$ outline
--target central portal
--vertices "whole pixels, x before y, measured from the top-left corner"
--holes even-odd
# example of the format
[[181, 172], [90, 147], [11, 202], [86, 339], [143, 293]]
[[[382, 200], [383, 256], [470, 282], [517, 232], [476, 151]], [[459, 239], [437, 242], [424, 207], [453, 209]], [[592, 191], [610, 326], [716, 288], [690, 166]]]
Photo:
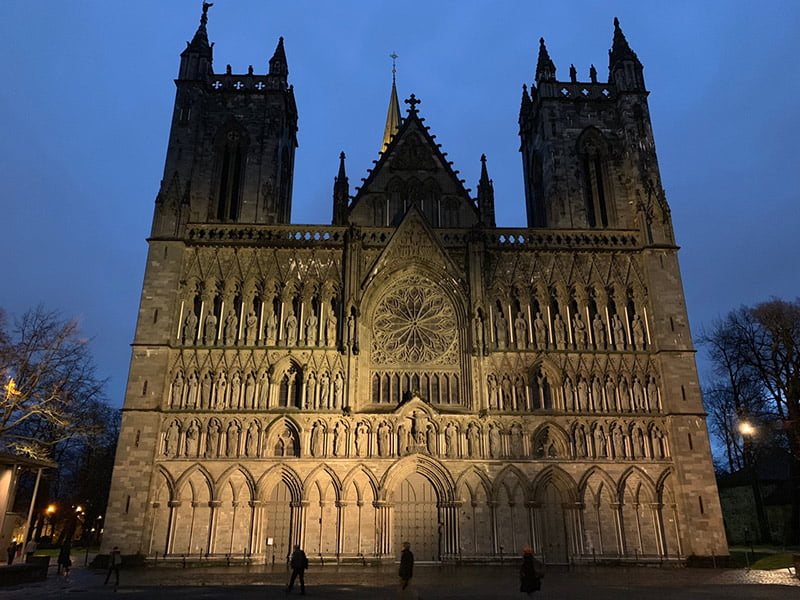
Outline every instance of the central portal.
[[413, 552], [417, 561], [439, 560], [439, 524], [436, 491], [428, 479], [417, 473], [413, 473], [402, 481], [395, 495], [394, 512], [394, 531], [392, 552], [399, 556], [401, 545], [404, 541], [409, 541]]

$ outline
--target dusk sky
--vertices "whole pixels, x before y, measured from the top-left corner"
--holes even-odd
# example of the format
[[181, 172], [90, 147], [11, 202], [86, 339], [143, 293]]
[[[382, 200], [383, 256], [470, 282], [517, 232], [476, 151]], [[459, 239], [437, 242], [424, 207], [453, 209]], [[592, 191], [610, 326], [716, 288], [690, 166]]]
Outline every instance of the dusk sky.
[[[732, 308], [777, 296], [792, 300], [800, 295], [800, 184], [800, 2], [682, 1], [663, 2], [439, 1], [424, 2], [216, 0], [209, 12], [208, 36], [214, 43], [214, 69], [222, 73], [229, 62], [235, 73], [265, 73], [279, 36], [283, 36], [299, 112], [292, 222], [330, 224], [332, 187], [340, 150], [346, 152], [351, 192], [378, 156], [391, 87], [391, 53], [397, 52], [397, 85], [401, 100], [413, 93], [422, 100], [419, 111], [475, 195], [482, 152], [494, 181], [498, 227], [525, 227], [524, 193], [517, 123], [522, 84], [533, 81], [539, 38], [544, 36], [560, 80], [568, 80], [571, 62], [584, 82], [591, 63], [605, 82], [615, 16], [644, 66], [662, 179], [672, 212], [693, 334]], [[201, 12], [201, 0], [71, 1], [1, 0], [0, 5], [0, 52], [4, 65], [0, 101], [0, 195], [4, 208], [0, 305], [13, 316], [39, 304], [79, 320], [92, 345], [100, 377], [109, 377], [108, 397], [113, 405], [121, 407], [137, 313], [153, 207], [163, 170], [180, 54], [195, 32]]]

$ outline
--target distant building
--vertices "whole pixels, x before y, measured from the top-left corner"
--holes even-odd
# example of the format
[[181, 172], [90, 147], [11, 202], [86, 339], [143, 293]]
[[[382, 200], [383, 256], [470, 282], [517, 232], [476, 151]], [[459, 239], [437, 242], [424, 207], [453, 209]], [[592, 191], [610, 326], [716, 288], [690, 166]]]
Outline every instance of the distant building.
[[271, 555], [283, 560], [295, 542], [312, 556], [341, 558], [396, 556], [402, 540], [411, 540], [417, 559], [489, 559], [531, 545], [547, 563], [600, 559], [659, 560], [727, 552], [670, 215], [659, 174], [641, 65], [616, 22], [607, 81], [560, 81], [542, 40], [534, 84], [523, 92], [519, 118], [528, 227], [497, 228], [493, 187], [483, 158], [476, 196], [471, 196], [420, 117], [419, 101], [412, 94], [402, 119], [396, 89], [392, 89], [383, 153], [352, 196], [342, 154], [333, 190], [333, 224], [299, 225], [290, 222], [297, 114], [282, 38], [264, 74], [214, 73], [205, 6], [200, 26], [181, 58], [164, 178], [156, 203], [104, 544], [147, 555]]

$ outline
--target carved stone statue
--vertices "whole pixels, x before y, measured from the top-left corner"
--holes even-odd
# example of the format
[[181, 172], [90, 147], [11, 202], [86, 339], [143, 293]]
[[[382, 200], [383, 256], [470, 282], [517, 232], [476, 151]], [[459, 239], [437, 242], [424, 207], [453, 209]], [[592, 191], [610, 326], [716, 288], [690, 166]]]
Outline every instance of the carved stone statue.
[[506, 349], [508, 344], [508, 332], [507, 321], [504, 316], [502, 311], [498, 311], [495, 320], [496, 333], [497, 347], [500, 349]]
[[489, 374], [487, 378], [488, 390], [488, 403], [490, 409], [496, 409], [498, 406], [498, 385], [496, 377], [494, 374]]
[[501, 445], [501, 438], [500, 433], [498, 428], [494, 426], [490, 426], [488, 435], [489, 441], [489, 450], [491, 458], [501, 458], [502, 454]]
[[348, 346], [355, 349], [356, 341], [356, 323], [354, 315], [350, 314], [347, 320], [347, 330], [348, 334], [347, 341]]
[[316, 345], [317, 341], [317, 337], [318, 319], [314, 313], [312, 312], [306, 320], [305, 327], [305, 344], [309, 346]]
[[185, 443], [186, 447], [185, 455], [188, 457], [196, 457], [198, 453], [199, 435], [199, 428], [196, 422], [193, 421], [187, 430]]
[[238, 451], [240, 432], [239, 427], [234, 422], [230, 422], [226, 431], [226, 456], [229, 458], [238, 457]]
[[177, 445], [180, 433], [179, 426], [174, 420], [167, 429], [164, 438], [164, 455], [170, 457], [175, 455], [177, 450]]
[[246, 456], [252, 458], [257, 456], [258, 436], [258, 427], [255, 422], [252, 422], [249, 427], [246, 435], [245, 448]]
[[322, 425], [319, 423], [315, 423], [312, 429], [311, 436], [311, 453], [313, 457], [321, 457], [324, 455], [323, 448], [323, 438], [324, 434]]
[[232, 309], [229, 310], [225, 320], [224, 339], [226, 345], [231, 345], [235, 343], [237, 335], [238, 321], [235, 311]]
[[446, 456], [452, 458], [458, 456], [457, 441], [457, 429], [451, 421], [445, 429], [445, 448]]
[[525, 410], [529, 409], [526, 396], [526, 388], [523, 380], [520, 376], [516, 376], [514, 383], [516, 399], [516, 410]]
[[325, 341], [326, 345], [330, 347], [336, 345], [336, 336], [337, 320], [335, 316], [332, 314], [327, 317], [325, 329]]
[[346, 434], [344, 427], [341, 423], [337, 423], [334, 429], [333, 438], [334, 456], [338, 457], [342, 457], [346, 454], [345, 450]]
[[298, 322], [296, 317], [293, 312], [289, 312], [289, 313], [285, 320], [285, 344], [288, 346], [294, 346], [297, 342], [297, 332]]
[[484, 352], [484, 328], [483, 321], [479, 315], [476, 315], [473, 320], [473, 330], [474, 352], [480, 355]]
[[567, 410], [577, 410], [575, 406], [574, 388], [571, 379], [567, 377], [564, 382], [563, 386], [564, 396], [565, 405]]
[[605, 398], [608, 410], [613, 411], [617, 409], [616, 392], [616, 388], [614, 380], [611, 376], [607, 376], [605, 384]]
[[537, 312], [534, 322], [534, 328], [535, 340], [537, 349], [542, 350], [547, 348], [547, 328], [540, 312]]
[[330, 408], [328, 404], [329, 391], [330, 385], [330, 380], [329, 376], [327, 372], [323, 372], [319, 379], [319, 403], [318, 408], [322, 410]]
[[565, 325], [560, 316], [557, 312], [553, 324], [554, 336], [557, 349], [562, 350], [566, 349], [566, 330]]
[[193, 344], [195, 340], [197, 331], [197, 326], [198, 320], [193, 310], [189, 312], [185, 319], [182, 334], [182, 344]]
[[644, 389], [638, 377], [634, 377], [632, 384], [632, 389], [634, 406], [634, 410], [642, 412], [646, 411], [647, 407], [645, 402]]
[[274, 345], [276, 341], [277, 323], [277, 319], [275, 314], [273, 310], [269, 310], [265, 331], [265, 341], [267, 345]]
[[638, 314], [634, 314], [631, 326], [632, 334], [636, 350], [643, 350], [645, 347], [645, 333], [642, 321]]
[[219, 432], [219, 424], [213, 419], [208, 426], [206, 439], [205, 458], [212, 458], [216, 457]]
[[597, 350], [602, 350], [606, 349], [606, 330], [605, 323], [599, 313], [596, 313], [592, 324], [594, 336], [595, 346]]
[[585, 378], [581, 377], [578, 382], [577, 387], [578, 404], [575, 409], [579, 411], [584, 411], [588, 410], [589, 406], [589, 387], [587, 383]]
[[193, 372], [191, 372], [188, 379], [188, 392], [186, 396], [185, 403], [185, 407], [190, 408], [197, 408], [198, 392], [198, 380], [196, 374]]
[[343, 389], [343, 378], [340, 372], [335, 375], [334, 383], [333, 404], [332, 408], [341, 408], [343, 405], [342, 401]]
[[611, 322], [614, 339], [614, 345], [616, 350], [619, 351], [625, 350], [626, 345], [624, 328], [623, 323], [618, 314], [613, 314]]
[[184, 400], [184, 378], [182, 372], [178, 371], [173, 382], [171, 396], [171, 401], [170, 403], [172, 408], [184, 408], [185, 405]]
[[659, 406], [658, 395], [658, 387], [654, 378], [651, 377], [648, 382], [647, 387], [647, 397], [649, 405], [650, 410], [657, 410]]
[[474, 423], [469, 425], [466, 436], [467, 438], [468, 453], [470, 458], [477, 458], [481, 457], [480, 442], [480, 433], [478, 427]]
[[379, 456], [384, 457], [389, 456], [390, 449], [389, 446], [389, 427], [386, 422], [382, 422], [378, 428], [377, 434], [378, 452]]
[[573, 326], [575, 343], [576, 349], [582, 350], [587, 348], [587, 329], [586, 324], [582, 319], [580, 313], [576, 313], [573, 319]]
[[514, 322], [515, 336], [515, 341], [517, 349], [522, 350], [527, 348], [527, 322], [522, 311], [518, 312]]
[[251, 346], [255, 344], [257, 331], [258, 320], [254, 312], [249, 312], [246, 318], [246, 326], [245, 337], [246, 345]]
[[213, 312], [209, 312], [205, 318], [203, 332], [203, 343], [206, 345], [212, 345], [216, 340], [217, 330], [217, 318]]
[[500, 404], [500, 410], [509, 410], [513, 407], [512, 388], [512, 384], [510, 379], [508, 376], [504, 376], [501, 382], [502, 397], [502, 401]]
[[366, 426], [362, 423], [360, 423], [355, 427], [354, 443], [356, 456], [362, 457], [366, 456], [367, 434]]

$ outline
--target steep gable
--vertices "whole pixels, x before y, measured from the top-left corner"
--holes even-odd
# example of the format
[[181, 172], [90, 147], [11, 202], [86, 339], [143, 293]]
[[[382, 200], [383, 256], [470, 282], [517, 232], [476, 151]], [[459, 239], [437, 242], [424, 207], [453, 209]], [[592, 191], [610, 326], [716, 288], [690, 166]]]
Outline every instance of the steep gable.
[[410, 106], [407, 116], [355, 196], [349, 208], [349, 221], [360, 226], [397, 226], [409, 208], [415, 202], [431, 227], [471, 227], [480, 220], [476, 204], [452, 167], [419, 116], [416, 106], [419, 102], [413, 95], [406, 101]]

